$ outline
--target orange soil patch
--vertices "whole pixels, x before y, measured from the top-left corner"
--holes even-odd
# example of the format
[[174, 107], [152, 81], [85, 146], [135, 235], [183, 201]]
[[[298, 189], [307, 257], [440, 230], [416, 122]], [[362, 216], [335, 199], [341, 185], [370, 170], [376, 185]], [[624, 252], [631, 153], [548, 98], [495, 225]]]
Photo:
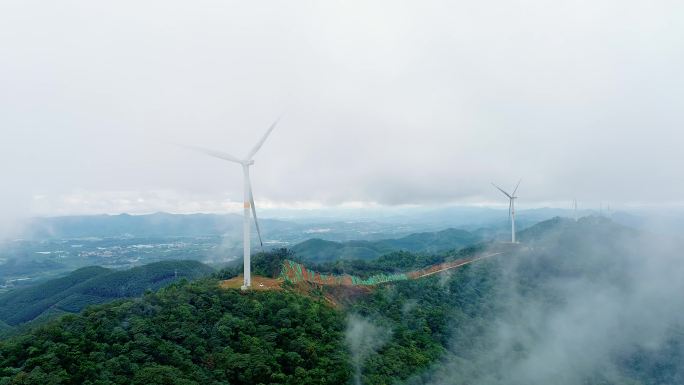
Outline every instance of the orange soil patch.
[[369, 294], [373, 291], [373, 287], [365, 286], [348, 286], [336, 285], [326, 286], [321, 286], [324, 290], [324, 297], [326, 301], [336, 308], [343, 308], [349, 305], [361, 297]]
[[[302, 282], [291, 284], [287, 290], [306, 296], [323, 301], [329, 306], [337, 308], [342, 308], [351, 303], [360, 296], [368, 294], [373, 290], [369, 287], [341, 286], [333, 286], [317, 284], [312, 282], [302, 281]], [[285, 281], [281, 278], [276, 279], [253, 275], [252, 278], [252, 286], [251, 290], [261, 291], [276, 290], [281, 291], [286, 290], [281, 284]], [[241, 275], [231, 279], [220, 281], [219, 286], [224, 289], [240, 289], [243, 283], [243, 277]]]
[[[252, 275], [252, 283], [251, 290], [265, 291], [268, 290], [282, 290], [282, 286], [283, 280], [279, 278], [277, 279], [264, 277], [262, 276]], [[226, 289], [240, 289], [243, 284], [243, 277], [244, 276], [240, 275], [231, 279], [222, 281], [219, 284], [220, 287]]]
[[[251, 290], [261, 291], [276, 290], [283, 290], [283, 284], [286, 279], [294, 284], [290, 288], [301, 294], [321, 296], [334, 306], [340, 306], [354, 301], [357, 297], [365, 295], [371, 292], [373, 287], [378, 284], [411, 279], [419, 279], [463, 266], [482, 259], [502, 254], [500, 251], [491, 254], [451, 261], [435, 265], [401, 274], [395, 274], [397, 279], [390, 279], [373, 284], [355, 284], [353, 277], [346, 275], [339, 275], [323, 274], [310, 270], [299, 264], [287, 260], [283, 265], [280, 278], [271, 278], [256, 275], [252, 276], [252, 285]], [[243, 276], [240, 275], [231, 279], [219, 282], [219, 287], [226, 289], [240, 289], [243, 283]], [[395, 276], [388, 276], [389, 279]]]
[[430, 266], [426, 268], [414, 271], [407, 273], [407, 276], [411, 279], [417, 279], [425, 277], [442, 272], [448, 270], [463, 266], [482, 259], [502, 254], [501, 252], [490, 254], [477, 257], [467, 258], [457, 260], [434, 265]]

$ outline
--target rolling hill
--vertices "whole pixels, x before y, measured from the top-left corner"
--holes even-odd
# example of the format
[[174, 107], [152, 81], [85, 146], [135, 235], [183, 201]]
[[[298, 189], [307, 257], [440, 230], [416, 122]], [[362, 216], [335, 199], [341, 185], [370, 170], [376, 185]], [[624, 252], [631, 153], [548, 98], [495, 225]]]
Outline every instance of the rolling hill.
[[46, 281], [37, 285], [14, 290], [0, 295], [0, 320], [8, 325], [13, 326], [63, 313], [77, 313], [88, 305], [104, 303], [119, 298], [140, 296], [147, 289], [155, 290], [180, 278], [193, 279], [210, 274], [214, 269], [195, 261], [163, 261], [120, 271], [94, 266], [79, 269], [63, 277]]
[[131, 384], [135, 385], [264, 384], [345, 384], [350, 376], [349, 354], [344, 344], [344, 316], [331, 308], [308, 297], [286, 292], [259, 292], [243, 293], [238, 290], [222, 290], [211, 279], [191, 282], [178, 282], [135, 300], [116, 302], [89, 308], [80, 314], [65, 316], [41, 326], [37, 329], [9, 340], [0, 340], [0, 384]]
[[321, 262], [343, 259], [360, 259], [364, 260], [376, 258], [382, 255], [395, 251], [404, 251], [428, 253], [435, 253], [462, 248], [480, 242], [481, 238], [465, 230], [447, 229], [442, 231], [417, 233], [396, 239], [388, 239], [373, 241], [358, 241], [336, 242], [316, 238], [299, 243], [291, 248], [296, 255], [305, 260]]
[[[177, 282], [138, 298], [91, 307], [77, 315], [67, 315], [0, 342], [0, 383], [47, 383], [48, 379], [67, 383], [168, 384], [341, 384], [345, 383], [422, 385], [447, 384], [537, 385], [620, 384], [681, 384], [684, 377], [684, 323], [681, 316], [684, 267], [677, 248], [648, 242], [633, 230], [596, 216], [575, 221], [558, 218], [539, 223], [520, 233], [521, 244], [483, 243], [441, 255], [396, 251], [376, 259], [335, 261], [318, 265], [319, 271], [343, 268], [345, 273], [362, 275], [405, 271], [494, 249], [502, 253], [446, 273], [374, 286], [370, 289], [340, 291], [340, 286], [297, 286], [286, 282], [279, 290], [242, 292], [234, 289], [220, 289], [218, 278], [233, 277], [241, 270], [235, 266], [206, 279]], [[254, 255], [253, 269], [256, 274], [275, 276], [281, 261], [291, 256], [286, 249]], [[97, 270], [81, 272], [100, 280]]]

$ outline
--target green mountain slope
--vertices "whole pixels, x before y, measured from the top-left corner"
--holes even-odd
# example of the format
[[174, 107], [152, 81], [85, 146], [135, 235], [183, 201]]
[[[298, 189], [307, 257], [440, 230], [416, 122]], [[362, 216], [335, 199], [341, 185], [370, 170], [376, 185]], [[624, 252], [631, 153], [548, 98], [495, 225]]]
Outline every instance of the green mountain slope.
[[57, 314], [78, 312], [89, 305], [107, 302], [117, 298], [138, 296], [148, 289], [156, 289], [181, 278], [193, 279], [210, 274], [214, 269], [195, 261], [164, 261], [141, 266], [123, 271], [116, 271], [99, 267], [88, 267], [77, 270], [64, 277], [47, 281], [31, 287], [14, 290], [0, 295], [0, 320], [10, 325], [16, 325]]
[[60, 263], [50, 260], [36, 260], [32, 258], [32, 256], [22, 254], [20, 258], [13, 258], [4, 263], [0, 263], [0, 281], [9, 278], [17, 277], [50, 271], [60, 271], [66, 268], [66, 266]]
[[292, 251], [298, 256], [305, 260], [323, 262], [344, 259], [372, 259], [394, 251], [408, 251], [413, 252], [436, 253], [460, 248], [474, 244], [483, 239], [467, 231], [454, 229], [447, 229], [439, 232], [429, 232], [412, 234], [402, 238], [373, 241], [357, 241], [337, 242], [318, 239], [311, 239], [293, 246]]
[[105, 384], [184, 384], [345, 384], [350, 376], [348, 353], [344, 345], [344, 319], [342, 315], [321, 302], [291, 293], [279, 292], [255, 292], [244, 294], [239, 291], [219, 289], [215, 280], [175, 284], [135, 300], [127, 300], [92, 308], [79, 315], [70, 315], [12, 340], [0, 342], [0, 383]]
[[11, 327], [2, 321], [0, 321], [0, 336], [2, 336], [4, 332], [11, 330], [12, 327]]
[[379, 242], [396, 250], [401, 250], [415, 252], [423, 252], [434, 253], [464, 247], [479, 242], [481, 239], [477, 236], [465, 230], [451, 229], [447, 229], [442, 231], [434, 232], [415, 233], [402, 238], [380, 241]]
[[[586, 218], [577, 222], [559, 219], [542, 222], [520, 233], [521, 245], [497, 244], [481, 245], [442, 255], [415, 254], [405, 251], [370, 260], [343, 260], [318, 266], [330, 270], [345, 268], [359, 274], [402, 271], [461, 256], [495, 250], [503, 253], [443, 274], [358, 290], [330, 286], [306, 288], [286, 285], [284, 292], [247, 292], [218, 289], [216, 279], [176, 283], [136, 299], [88, 308], [82, 315], [69, 315], [0, 344], [0, 383], [56, 383], [241, 384], [397, 384], [420, 385], [452, 384], [533, 385], [549, 384], [570, 385], [635, 385], [680, 384], [684, 378], [684, 320], [681, 315], [684, 265], [674, 244], [652, 243], [630, 229], [600, 218]], [[273, 275], [281, 260], [288, 257], [287, 249], [254, 257], [254, 271]], [[221, 271], [217, 276], [233, 276], [240, 270], [236, 267]]]
[[[357, 297], [350, 303], [348, 311], [362, 316], [380, 330], [392, 330], [391, 335], [367, 355], [358, 369], [361, 384], [407, 383], [412, 385], [435, 384], [559, 384], [568, 385], [591, 384], [677, 384], [684, 379], [684, 320], [681, 316], [684, 300], [676, 294], [682, 291], [684, 284], [678, 279], [684, 270], [681, 258], [673, 258], [681, 248], [665, 248], [663, 244], [650, 242], [633, 230], [599, 217], [575, 221], [558, 218], [540, 223], [521, 233], [522, 244], [499, 256], [472, 264], [445, 275], [381, 286], [370, 296]], [[365, 261], [371, 266], [377, 261]]]

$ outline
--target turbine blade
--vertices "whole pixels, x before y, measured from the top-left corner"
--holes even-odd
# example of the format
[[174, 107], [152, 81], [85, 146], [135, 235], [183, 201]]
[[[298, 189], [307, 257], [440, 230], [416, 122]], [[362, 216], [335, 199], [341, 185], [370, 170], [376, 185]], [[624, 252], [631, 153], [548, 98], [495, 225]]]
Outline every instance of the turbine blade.
[[509, 199], [513, 197], [510, 195], [505, 191], [498, 186], [493, 183], [492, 184], [493, 186], [499, 190], [509, 198]]
[[512, 194], [514, 197], [516, 193], [521, 181], [521, 179], [520, 179], [515, 188]]
[[267, 138], [273, 130], [278, 123], [280, 119], [279, 117], [269, 128], [260, 140], [248, 154], [245, 159], [251, 160], [253, 157], [263, 145]]
[[260, 233], [260, 229], [256, 212], [254, 199], [253, 196], [252, 190], [251, 181], [248, 173], [247, 178], [249, 192], [249, 196], [251, 209], [254, 220], [262, 251], [263, 253], [263, 245], [262, 238]]
[[242, 164], [242, 161], [236, 157], [231, 155], [227, 153], [222, 152], [191, 145], [177, 144], [179, 146], [190, 150], [221, 159], [237, 163]]

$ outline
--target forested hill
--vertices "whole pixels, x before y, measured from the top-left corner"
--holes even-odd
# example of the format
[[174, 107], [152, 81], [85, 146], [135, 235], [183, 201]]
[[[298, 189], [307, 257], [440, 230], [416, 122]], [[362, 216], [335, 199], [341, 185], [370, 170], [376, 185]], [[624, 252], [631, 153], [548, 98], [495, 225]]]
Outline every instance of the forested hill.
[[683, 291], [684, 261], [679, 257], [682, 244], [660, 242], [602, 217], [586, 217], [577, 221], [560, 218], [542, 222], [520, 233], [521, 245], [500, 256], [484, 260], [443, 275], [378, 287], [373, 293], [350, 302], [348, 312], [357, 316], [349, 321], [360, 329], [361, 340], [372, 347], [360, 348], [359, 382], [367, 384], [404, 383], [413, 385], [466, 384], [528, 385], [533, 384], [587, 385], [630, 384], [684, 384], [684, 320], [681, 315], [684, 298], [675, 294]]
[[355, 241], [337, 242], [319, 239], [312, 239], [299, 243], [291, 248], [294, 253], [305, 260], [315, 262], [324, 262], [345, 259], [372, 259], [394, 251], [404, 251], [430, 253], [437, 253], [457, 249], [474, 244], [481, 241], [480, 237], [464, 230], [452, 229], [447, 229], [439, 232], [416, 233], [397, 239], [387, 239], [375, 241]]
[[148, 289], [154, 290], [181, 278], [194, 279], [211, 274], [214, 269], [197, 261], [163, 261], [120, 271], [93, 266], [79, 269], [63, 277], [47, 281], [30, 287], [18, 289], [0, 295], [0, 321], [14, 326], [40, 318], [65, 313], [76, 313], [89, 305], [107, 302], [117, 298], [138, 296]]
[[344, 338], [345, 323], [343, 314], [318, 301], [288, 292], [253, 292], [245, 294], [237, 290], [223, 290], [212, 280], [174, 284], [136, 300], [121, 301], [88, 309], [82, 315], [69, 315], [20, 337], [0, 343], [0, 384], [133, 384], [137, 385], [274, 384], [346, 384], [351, 375], [350, 361]]
[[557, 217], [538, 223], [518, 233], [518, 240], [523, 243], [540, 245], [538, 244], [545, 243], [557, 248], [569, 250], [581, 249], [586, 246], [595, 246], [595, 242], [602, 241], [608, 246], [615, 246], [626, 238], [633, 238], [639, 235], [638, 231], [601, 216], [589, 216], [581, 218], [577, 221], [569, 218]]
[[[70, 315], [0, 343], [0, 383], [127, 384], [397, 384], [420, 385], [454, 384], [543, 385], [647, 385], [684, 383], [684, 320], [681, 316], [684, 266], [677, 253], [681, 245], [654, 244], [645, 236], [601, 218], [584, 218], [577, 222], [560, 219], [549, 220], [520, 233], [522, 245], [497, 245], [504, 253], [443, 274], [342, 293], [333, 287], [309, 287], [309, 291], [286, 284], [282, 291], [243, 293], [239, 290], [219, 289], [215, 278], [191, 282], [178, 282], [142, 297], [89, 308], [82, 315]], [[377, 259], [326, 265], [331, 269], [358, 269], [365, 272], [400, 270], [458, 256], [451, 253], [439, 256], [397, 252]], [[286, 249], [254, 257], [254, 272], [275, 275], [279, 261], [288, 256]], [[337, 309], [329, 305], [328, 295], [345, 296], [347, 300], [337, 302]], [[483, 245], [460, 250], [459, 254], [482, 252]], [[217, 276], [234, 275], [237, 270], [228, 268]]]

